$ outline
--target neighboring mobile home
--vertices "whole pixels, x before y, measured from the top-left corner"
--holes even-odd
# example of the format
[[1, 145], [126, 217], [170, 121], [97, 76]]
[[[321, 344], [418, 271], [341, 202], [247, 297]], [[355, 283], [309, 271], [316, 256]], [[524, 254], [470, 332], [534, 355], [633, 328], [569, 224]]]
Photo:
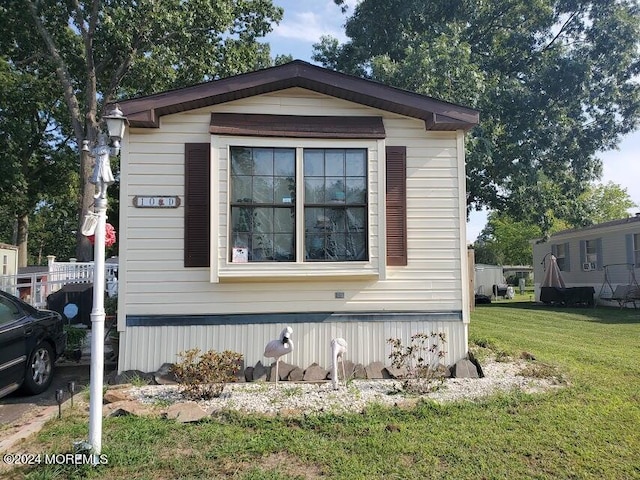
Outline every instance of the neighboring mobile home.
[[387, 338], [401, 338], [406, 345], [413, 333], [445, 332], [447, 340], [445, 362], [450, 365], [467, 354], [467, 328], [469, 320], [469, 277], [467, 268], [464, 135], [478, 122], [478, 111], [321, 68], [298, 60], [285, 65], [119, 103], [130, 124], [123, 145], [121, 162], [118, 330], [121, 338], [119, 370], [138, 369], [148, 372], [177, 359], [177, 353], [191, 347], [242, 352], [248, 365], [271, 362], [263, 357], [264, 346], [287, 325], [293, 326], [294, 352], [283, 359], [304, 369], [314, 361], [328, 369], [330, 362], [329, 341], [343, 336], [350, 346], [346, 358], [366, 365], [374, 360], [389, 364]]
[[632, 286], [640, 277], [640, 213], [633, 217], [608, 222], [583, 228], [564, 231], [551, 235], [548, 240], [533, 242], [535, 292], [536, 300], [540, 300], [540, 289], [543, 278], [547, 255], [551, 254], [555, 255], [566, 287], [594, 287], [597, 302], [604, 305], [619, 305], [618, 301], [612, 299], [618, 288]]
[[18, 274], [18, 246], [0, 243], [0, 290], [3, 286], [12, 285], [16, 282], [13, 277]]

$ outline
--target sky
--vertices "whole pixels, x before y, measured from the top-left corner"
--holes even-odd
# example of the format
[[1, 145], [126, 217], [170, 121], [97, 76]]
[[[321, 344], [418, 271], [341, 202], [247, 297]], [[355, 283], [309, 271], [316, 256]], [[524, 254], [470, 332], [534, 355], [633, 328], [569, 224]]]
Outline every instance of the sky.
[[[274, 0], [275, 4], [284, 8], [284, 18], [265, 39], [270, 43], [272, 56], [290, 54], [296, 59], [312, 62], [313, 44], [319, 43], [321, 35], [330, 35], [342, 42], [347, 40], [343, 26], [349, 13], [357, 3], [357, 0], [346, 0], [349, 7], [347, 14], [342, 14], [340, 8], [334, 4], [333, 0]], [[604, 183], [611, 181], [625, 188], [632, 200], [640, 205], [640, 129], [622, 139], [617, 150], [602, 152], [598, 155], [603, 162], [603, 176], [600, 181]], [[486, 224], [486, 212], [472, 212], [467, 225], [467, 242], [472, 243]], [[640, 206], [628, 211], [631, 213], [640, 212]]]

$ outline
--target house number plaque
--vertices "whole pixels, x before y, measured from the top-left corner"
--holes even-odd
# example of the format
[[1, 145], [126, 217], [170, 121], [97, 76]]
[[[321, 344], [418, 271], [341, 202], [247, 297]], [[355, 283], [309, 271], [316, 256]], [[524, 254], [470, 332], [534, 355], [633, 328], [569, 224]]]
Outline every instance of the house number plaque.
[[177, 196], [135, 196], [133, 199], [133, 203], [134, 207], [139, 208], [178, 208], [180, 205], [180, 198]]

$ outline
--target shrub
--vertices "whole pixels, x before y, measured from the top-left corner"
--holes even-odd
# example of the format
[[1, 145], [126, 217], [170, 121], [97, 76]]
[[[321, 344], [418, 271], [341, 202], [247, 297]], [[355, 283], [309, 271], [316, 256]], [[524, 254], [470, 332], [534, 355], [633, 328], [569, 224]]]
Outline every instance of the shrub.
[[393, 366], [406, 372], [402, 386], [406, 392], [420, 394], [436, 390], [445, 380], [445, 370], [441, 362], [446, 353], [443, 349], [446, 342], [446, 336], [444, 332], [439, 333], [431, 332], [430, 334], [420, 333], [413, 335], [408, 346], [403, 346], [400, 339], [388, 339], [388, 343], [392, 345], [392, 351], [389, 356]]
[[240, 369], [243, 358], [242, 354], [228, 350], [221, 352], [210, 350], [200, 355], [200, 348], [195, 348], [179, 353], [180, 361], [171, 367], [171, 372], [174, 373], [180, 384], [182, 395], [190, 399], [209, 399], [220, 396], [223, 392], [226, 383], [235, 381], [236, 375]]

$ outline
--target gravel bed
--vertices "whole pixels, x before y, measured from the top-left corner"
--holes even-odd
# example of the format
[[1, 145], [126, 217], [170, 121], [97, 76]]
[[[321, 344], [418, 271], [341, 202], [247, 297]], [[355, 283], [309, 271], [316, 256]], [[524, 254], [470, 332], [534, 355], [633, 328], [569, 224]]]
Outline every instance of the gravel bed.
[[[398, 392], [402, 383], [397, 380], [355, 380], [346, 385], [341, 383], [338, 389], [334, 390], [331, 383], [301, 383], [279, 382], [277, 389], [273, 383], [260, 382], [228, 384], [221, 397], [197, 402], [208, 414], [226, 410], [234, 410], [247, 413], [277, 414], [361, 412], [368, 404], [375, 403], [392, 406], [415, 402], [419, 397], [414, 395], [410, 396]], [[441, 403], [460, 400], [471, 400], [481, 398], [499, 392], [511, 391], [515, 389], [530, 393], [542, 392], [558, 386], [558, 382], [550, 378], [533, 378], [519, 375], [526, 363], [522, 362], [489, 362], [483, 366], [485, 377], [478, 379], [447, 379], [437, 391], [422, 395], [423, 398], [428, 398]], [[142, 403], [159, 405], [184, 401], [177, 386], [173, 385], [132, 387], [129, 391], [130, 396]]]

